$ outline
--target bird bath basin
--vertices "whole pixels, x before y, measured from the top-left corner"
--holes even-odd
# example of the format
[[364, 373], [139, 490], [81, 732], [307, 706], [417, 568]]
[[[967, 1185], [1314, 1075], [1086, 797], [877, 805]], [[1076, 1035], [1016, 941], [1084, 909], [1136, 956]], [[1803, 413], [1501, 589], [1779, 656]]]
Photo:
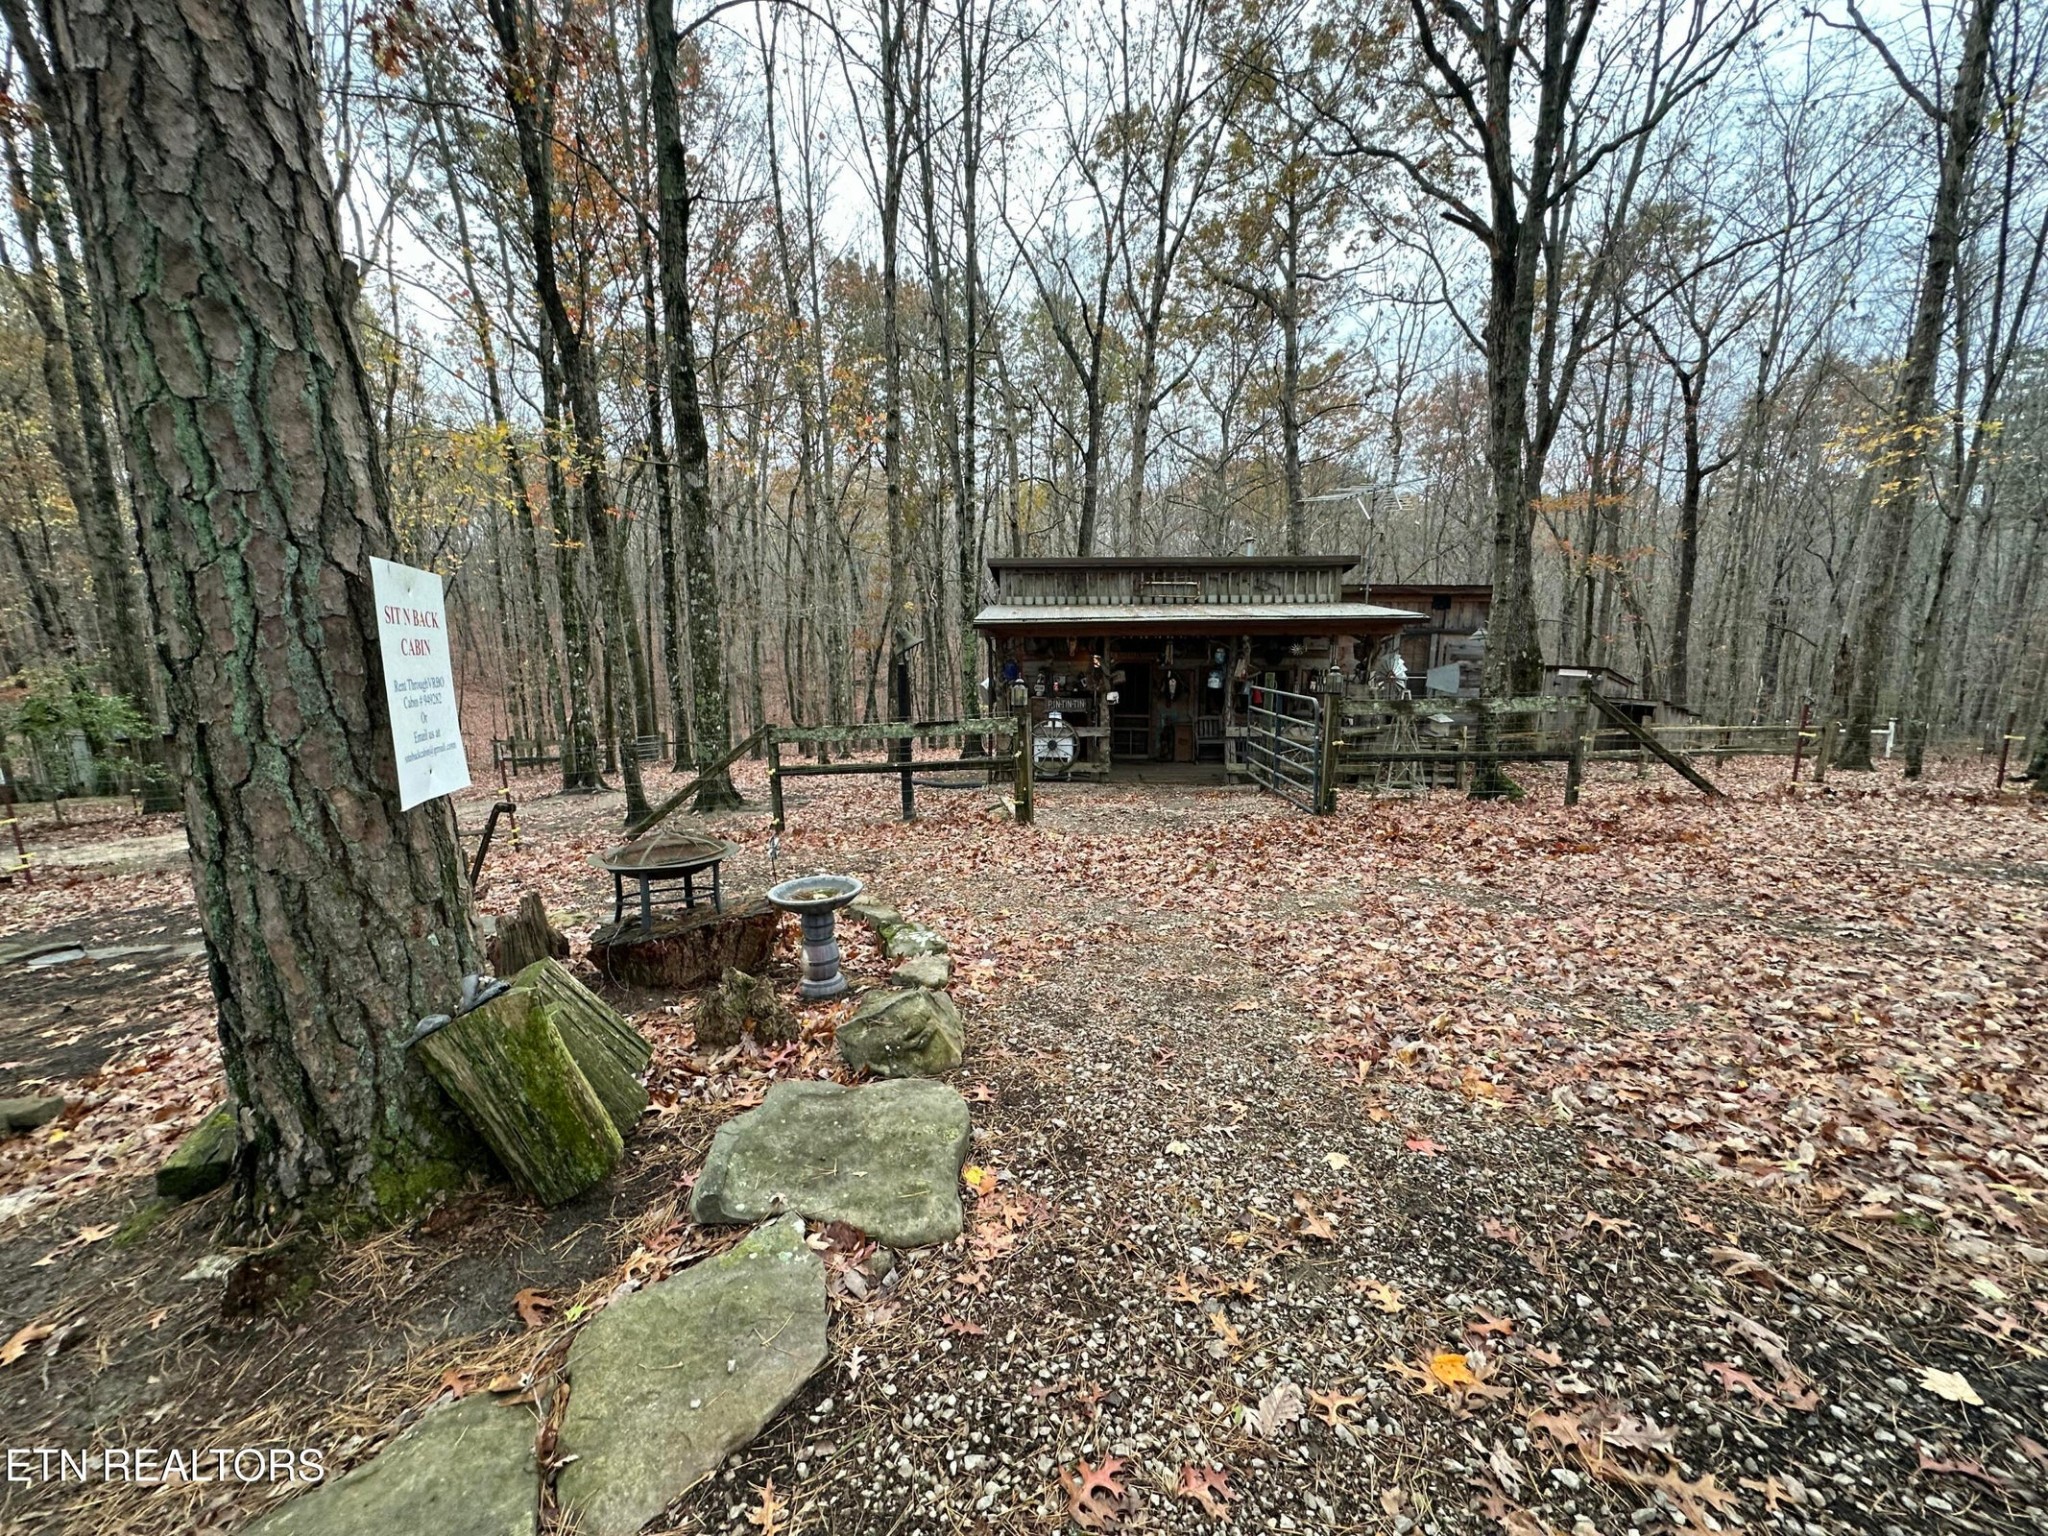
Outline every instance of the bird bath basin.
[[770, 904], [800, 916], [803, 935], [804, 976], [799, 991], [806, 1000], [819, 1000], [842, 995], [851, 987], [841, 968], [841, 956], [836, 937], [836, 912], [861, 895], [863, 883], [852, 877], [816, 874], [783, 881], [766, 892]]

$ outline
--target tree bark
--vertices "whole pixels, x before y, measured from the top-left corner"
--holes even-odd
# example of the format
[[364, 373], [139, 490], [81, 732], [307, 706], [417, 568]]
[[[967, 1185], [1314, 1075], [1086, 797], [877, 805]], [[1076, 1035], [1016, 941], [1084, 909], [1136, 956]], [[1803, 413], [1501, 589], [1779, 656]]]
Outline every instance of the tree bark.
[[251, 0], [231, 12], [202, 0], [40, 0], [43, 59], [22, 0], [3, 5], [67, 168], [95, 292], [94, 317], [126, 443], [186, 803], [195, 894], [258, 1212], [305, 1206], [399, 1213], [473, 1166], [474, 1145], [403, 1044], [416, 1018], [448, 1009], [477, 958], [454, 819], [446, 801], [400, 811], [368, 562], [393, 550], [392, 522], [322, 145], [311, 41], [297, 3]]
[[1973, 0], [1948, 110], [1942, 122], [1943, 151], [1914, 320], [1880, 451], [1884, 461], [1872, 514], [1875, 528], [1852, 652], [1854, 667], [1835, 767], [1871, 771], [1870, 738], [1875, 725], [1879, 692], [1891, 662], [1902, 578], [1910, 556], [1911, 533], [1930, 440], [1939, 429], [1929, 418], [1949, 292], [1961, 244], [1961, 215], [1974, 153], [1983, 126], [1992, 26], [1999, 0]]
[[[156, 718], [157, 701], [147, 628], [141, 613], [131, 534], [126, 526], [106, 431], [105, 407], [87, 333], [91, 319], [66, 220], [52, 176], [44, 129], [32, 127], [31, 172], [24, 174], [12, 131], [6, 132], [8, 168], [30, 270], [23, 290], [43, 341], [41, 369], [49, 402], [51, 449], [76, 513], [92, 582], [95, 613], [109, 684], [146, 718]], [[43, 237], [48, 236], [52, 261], [44, 263]]]
[[[730, 723], [725, 693], [721, 601], [713, 542], [709, 449], [697, 379], [688, 270], [688, 250], [691, 197], [676, 92], [675, 68], [678, 43], [672, 0], [647, 0], [658, 185], [658, 263], [666, 341], [666, 379], [674, 436], [675, 467], [682, 526], [682, 554], [687, 590], [698, 765], [716, 764], [730, 749]], [[738, 806], [742, 802], [726, 771], [704, 776], [693, 807], [700, 814]]]

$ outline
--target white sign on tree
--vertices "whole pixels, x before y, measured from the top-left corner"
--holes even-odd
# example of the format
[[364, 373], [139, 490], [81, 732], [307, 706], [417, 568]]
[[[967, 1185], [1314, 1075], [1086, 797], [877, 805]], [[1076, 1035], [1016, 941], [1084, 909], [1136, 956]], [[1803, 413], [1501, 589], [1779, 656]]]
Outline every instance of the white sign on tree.
[[460, 728], [442, 578], [433, 573], [372, 557], [371, 566], [388, 705], [403, 811], [471, 784]]

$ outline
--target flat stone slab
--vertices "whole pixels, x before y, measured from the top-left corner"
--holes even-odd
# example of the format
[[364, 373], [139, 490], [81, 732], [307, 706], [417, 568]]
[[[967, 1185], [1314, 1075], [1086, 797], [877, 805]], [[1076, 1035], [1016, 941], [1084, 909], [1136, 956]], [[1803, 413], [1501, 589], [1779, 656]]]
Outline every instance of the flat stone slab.
[[885, 952], [890, 959], [901, 959], [945, 953], [949, 949], [946, 941], [935, 931], [914, 923], [906, 923], [890, 929], [884, 934]]
[[[797, 1222], [788, 1220], [759, 1228], [733, 1250], [613, 1303], [577, 1335], [565, 1365], [571, 1385], [569, 1406], [557, 1438], [557, 1454], [570, 1459], [557, 1478], [557, 1497], [568, 1528], [583, 1536], [630, 1536], [759, 1433], [826, 1358], [826, 1294], [823, 1262], [804, 1242]], [[426, 1531], [434, 1528], [414, 1522], [402, 1529]]]
[[890, 979], [899, 988], [917, 987], [932, 990], [942, 990], [948, 986], [952, 977], [953, 961], [948, 953], [939, 953], [914, 957], [905, 961], [894, 970]]
[[824, 1082], [783, 1082], [772, 1087], [762, 1105], [720, 1127], [692, 1195], [692, 1217], [703, 1225], [751, 1223], [787, 1210], [821, 1223], [844, 1222], [891, 1248], [916, 1248], [952, 1240], [963, 1228], [958, 1179], [970, 1144], [969, 1112], [962, 1096], [950, 1087], [921, 1078], [851, 1088]]
[[430, 1412], [369, 1462], [342, 1477], [296, 1497], [247, 1526], [243, 1536], [396, 1536], [405, 1531], [437, 1536], [533, 1536], [538, 1524], [540, 1479], [533, 1455], [537, 1423], [531, 1408], [505, 1405], [481, 1394]]
[[901, 925], [903, 921], [901, 913], [890, 905], [864, 896], [849, 904], [845, 911], [849, 918], [862, 922], [880, 934], [887, 930]]
[[913, 987], [875, 991], [865, 996], [852, 1015], [837, 1028], [836, 1039], [840, 1054], [850, 1066], [883, 1078], [935, 1077], [956, 1067], [964, 1054], [964, 1028], [957, 1007], [946, 992]]
[[0, 1135], [26, 1132], [48, 1124], [63, 1111], [66, 1101], [60, 1095], [0, 1099]]

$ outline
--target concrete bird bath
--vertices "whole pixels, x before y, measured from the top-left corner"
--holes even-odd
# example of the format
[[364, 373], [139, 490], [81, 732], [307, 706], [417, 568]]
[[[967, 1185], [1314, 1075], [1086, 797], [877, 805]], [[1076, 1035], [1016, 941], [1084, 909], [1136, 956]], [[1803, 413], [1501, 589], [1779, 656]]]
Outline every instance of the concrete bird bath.
[[863, 890], [862, 882], [852, 877], [818, 874], [786, 880], [767, 891], [767, 900], [777, 908], [797, 914], [802, 923], [804, 971], [799, 993], [805, 1000], [821, 1000], [844, 994], [851, 987], [841, 968], [841, 955], [836, 936], [836, 911], [855, 900]]

